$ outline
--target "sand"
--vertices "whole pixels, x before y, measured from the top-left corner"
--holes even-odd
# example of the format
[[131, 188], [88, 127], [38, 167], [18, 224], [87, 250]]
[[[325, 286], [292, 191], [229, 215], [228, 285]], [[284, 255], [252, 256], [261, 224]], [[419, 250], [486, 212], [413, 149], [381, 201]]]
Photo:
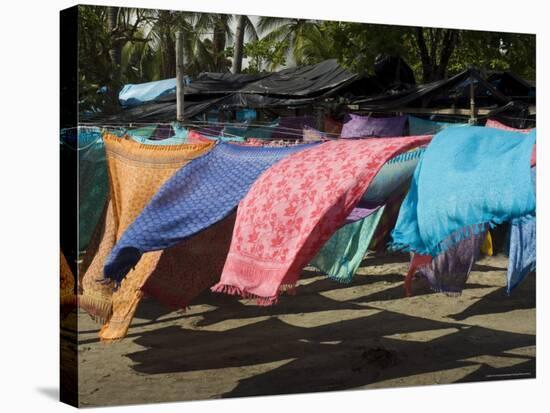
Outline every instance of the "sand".
[[352, 284], [343, 285], [329, 280], [313, 270], [305, 270], [296, 295], [282, 297], [278, 305], [271, 307], [256, 307], [253, 302], [207, 292], [199, 297], [187, 312], [170, 311], [151, 299], [143, 300], [125, 340], [110, 344], [100, 343], [97, 336], [99, 326], [84, 312], [78, 312], [79, 331], [78, 352], [79, 401], [82, 407], [324, 391], [422, 385], [535, 377], [535, 274], [531, 274], [508, 298], [504, 290], [507, 260], [505, 256], [485, 257], [477, 263], [461, 296], [451, 297], [430, 292], [421, 281], [414, 281], [414, 297], [404, 297], [403, 280], [408, 264], [408, 255], [366, 258]]

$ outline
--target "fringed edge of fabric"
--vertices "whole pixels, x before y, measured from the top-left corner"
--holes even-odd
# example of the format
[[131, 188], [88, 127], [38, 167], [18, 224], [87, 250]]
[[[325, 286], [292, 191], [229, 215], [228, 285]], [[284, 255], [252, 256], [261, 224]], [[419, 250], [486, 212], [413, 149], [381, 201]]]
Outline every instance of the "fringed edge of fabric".
[[324, 276], [332, 281], [334, 281], [343, 284], [350, 284], [353, 280], [355, 273], [350, 277], [345, 277], [347, 278], [336, 276], [338, 275], [333, 275], [326, 272], [322, 269], [312, 263], [310, 263], [311, 267], [315, 268], [315, 269], [319, 274]]
[[85, 295], [78, 295], [76, 300], [77, 300], [78, 307], [82, 309], [88, 313], [94, 321], [104, 324], [111, 316], [112, 314], [112, 302], [102, 299]]
[[414, 248], [407, 244], [399, 243], [391, 241], [387, 244], [387, 248], [392, 251], [399, 252], [411, 252], [417, 254], [436, 256], [445, 252], [458, 243], [473, 236], [476, 236], [488, 229], [492, 229], [497, 225], [505, 221], [505, 220], [498, 222], [492, 222], [470, 225], [451, 233], [447, 238], [441, 241], [431, 250]]
[[[234, 296], [239, 296], [244, 299], [253, 299], [258, 306], [271, 306], [277, 304], [279, 295], [277, 294], [273, 296], [269, 297], [262, 297], [255, 294], [251, 293], [245, 289], [231, 285], [225, 284], [218, 284], [210, 288], [211, 292], [221, 293]], [[280, 293], [285, 293], [288, 295], [296, 295], [296, 284], [287, 283], [285, 284], [281, 284], [278, 291]]]
[[338, 283], [347, 285], [348, 284], [352, 283], [352, 282], [355, 275], [354, 273], [351, 277], [340, 277], [336, 275], [328, 274], [324, 274], [326, 277], [332, 281], [338, 282]]
[[210, 288], [212, 292], [221, 293], [234, 296], [239, 296], [245, 299], [255, 299], [257, 306], [270, 306], [274, 305], [278, 303], [278, 294], [270, 297], [261, 297], [257, 295], [253, 294], [242, 288], [227, 284], [218, 284]]
[[462, 290], [458, 291], [450, 291], [439, 287], [435, 287], [430, 285], [430, 289], [435, 293], [440, 293], [445, 295], [449, 297], [459, 298], [462, 294]]
[[423, 249], [417, 249], [410, 246], [410, 245], [392, 241], [388, 242], [386, 249], [397, 252], [410, 252], [418, 254], [436, 256], [445, 252], [458, 243], [472, 236], [476, 236], [486, 230], [493, 229], [497, 226], [505, 222], [515, 222], [524, 223], [533, 218], [536, 217], [536, 210], [535, 212], [515, 217], [507, 216], [498, 219], [494, 219], [488, 222], [469, 225], [453, 232], [448, 237], [436, 244], [433, 250]]

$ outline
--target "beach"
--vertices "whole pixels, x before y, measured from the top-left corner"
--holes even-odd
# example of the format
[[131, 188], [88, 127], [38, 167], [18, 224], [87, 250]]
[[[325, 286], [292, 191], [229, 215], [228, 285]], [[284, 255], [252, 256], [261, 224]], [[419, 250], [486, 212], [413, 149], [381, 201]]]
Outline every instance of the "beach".
[[482, 258], [475, 265], [461, 296], [453, 297], [431, 292], [421, 280], [414, 280], [412, 297], [405, 297], [403, 282], [408, 267], [409, 255], [395, 254], [382, 256], [367, 256], [351, 284], [338, 284], [308, 266], [304, 271], [295, 295], [282, 296], [278, 304], [270, 307], [259, 307], [251, 300], [207, 292], [198, 297], [186, 311], [171, 311], [148, 297], [142, 301], [126, 337], [114, 343], [101, 343], [98, 337], [99, 325], [81, 310], [68, 316], [78, 318], [78, 353], [79, 403], [83, 407], [327, 391], [395, 387], [535, 377], [535, 302], [536, 276], [532, 273], [508, 296], [505, 291], [507, 259], [504, 255]]

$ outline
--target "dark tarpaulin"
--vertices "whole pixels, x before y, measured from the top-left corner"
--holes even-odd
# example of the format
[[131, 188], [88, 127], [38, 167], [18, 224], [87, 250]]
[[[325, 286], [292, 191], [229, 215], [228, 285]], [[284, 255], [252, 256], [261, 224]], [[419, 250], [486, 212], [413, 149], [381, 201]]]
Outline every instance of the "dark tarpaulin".
[[339, 65], [335, 59], [329, 59], [314, 65], [289, 68], [273, 73], [265, 78], [249, 84], [238, 91], [242, 94], [257, 94], [275, 96], [283, 96], [288, 98], [295, 97], [317, 96], [340, 87], [356, 79], [357, 75], [351, 73]]
[[[195, 81], [185, 88], [184, 118], [189, 119], [209, 110], [214, 106], [218, 109], [259, 108], [293, 107], [309, 105], [320, 99], [328, 97], [359, 77], [349, 72], [340, 66], [334, 58], [314, 65], [285, 69], [275, 73], [257, 74], [201, 73]], [[161, 122], [176, 120], [176, 98], [174, 93], [159, 98], [155, 101], [137, 107], [126, 109], [112, 115], [97, 115], [88, 120], [92, 122]]]
[[[340, 66], [334, 58], [318, 64], [291, 68], [272, 73], [249, 74], [213, 73], [208, 72], [202, 73], [191, 83], [184, 88], [185, 96], [192, 95], [227, 95], [232, 93], [266, 95], [277, 97], [284, 97], [289, 98], [296, 97], [300, 98], [321, 95], [356, 79], [357, 75], [352, 74]], [[157, 101], [175, 101], [176, 97], [174, 93], [158, 98]]]
[[[188, 85], [186, 85], [184, 91], [185, 95], [202, 95], [223, 94], [223, 95], [237, 91], [247, 86], [248, 84], [259, 81], [271, 75], [270, 73], [250, 74], [215, 73], [212, 72], [204, 72], [199, 74], [195, 80]], [[171, 96], [173, 100], [177, 99], [174, 92]]]
[[[88, 122], [95, 123], [113, 123], [111, 124], [138, 122], [148, 123], [161, 122], [171, 122], [176, 120], [176, 105], [174, 101], [168, 102], [154, 102], [145, 104], [132, 108], [127, 109], [111, 115], [106, 115], [98, 114], [86, 121]], [[209, 110], [212, 106], [217, 104], [222, 98], [216, 97], [197, 102], [189, 101], [185, 101], [184, 112], [184, 118], [189, 119], [202, 113]]]
[[421, 85], [393, 94], [384, 94], [372, 97], [360, 98], [353, 102], [362, 110], [377, 111], [389, 111], [403, 108], [422, 107], [469, 107], [469, 90], [470, 82], [474, 82], [477, 103], [491, 103], [499, 106], [508, 104], [511, 99], [497, 90], [474, 69], [468, 69], [450, 78]]
[[518, 101], [525, 101], [534, 104], [536, 101], [536, 86], [533, 81], [526, 80], [511, 72], [508, 71], [504, 72], [499, 72], [491, 73], [486, 79], [498, 90], [502, 93]]

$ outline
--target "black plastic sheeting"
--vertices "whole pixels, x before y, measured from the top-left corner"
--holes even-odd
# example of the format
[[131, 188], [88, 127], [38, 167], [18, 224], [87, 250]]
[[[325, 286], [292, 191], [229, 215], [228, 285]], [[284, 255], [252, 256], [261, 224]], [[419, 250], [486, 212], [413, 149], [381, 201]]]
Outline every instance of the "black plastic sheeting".
[[[202, 73], [185, 90], [184, 119], [190, 119], [214, 109], [219, 110], [234, 110], [242, 108], [261, 109], [287, 109], [309, 107], [313, 105], [354, 104], [360, 111], [379, 112], [393, 112], [408, 108], [470, 108], [470, 84], [474, 87], [476, 107], [494, 108], [495, 113], [507, 112], [527, 116], [526, 105], [534, 103], [535, 85], [508, 72], [493, 73], [487, 77], [474, 68], [468, 69], [448, 79], [416, 86], [413, 71], [400, 57], [384, 56], [376, 60], [374, 76], [361, 76], [351, 73], [339, 65], [335, 59], [327, 60], [315, 65], [289, 68], [273, 73], [254, 74]], [[176, 119], [176, 94], [170, 94], [151, 102], [110, 115], [99, 114], [88, 120], [93, 123], [170, 122]]]
[[254, 94], [288, 98], [297, 97], [309, 97], [322, 95], [329, 91], [333, 91], [356, 79], [358, 76], [349, 72], [340, 66], [335, 59], [330, 59], [315, 65], [289, 68], [276, 72], [265, 78], [249, 84], [238, 92], [242, 94]]
[[407, 108], [446, 108], [450, 107], [463, 108], [468, 108], [470, 103], [470, 85], [474, 84], [474, 94], [477, 107], [502, 106], [510, 103], [512, 99], [501, 92], [481, 76], [476, 69], [468, 69], [450, 78], [421, 85], [406, 90], [391, 94], [386, 93], [376, 96], [356, 99], [352, 103], [359, 106], [359, 110], [372, 111], [389, 111]]
[[[266, 108], [296, 107], [310, 105], [321, 99], [332, 96], [340, 89], [358, 79], [358, 75], [352, 74], [340, 66], [334, 58], [315, 65], [289, 68], [274, 73], [254, 74], [202, 73], [189, 85], [185, 88], [184, 118], [189, 119], [212, 109]], [[114, 123], [133, 122], [168, 122], [176, 119], [176, 95], [173, 93], [137, 107], [126, 109], [111, 115], [99, 114], [87, 120], [91, 122], [110, 122]]]
[[[109, 115], [103, 114], [99, 114], [86, 120], [89, 123], [105, 123], [112, 124], [133, 123], [131, 122], [142, 123], [171, 122], [176, 120], [177, 112], [175, 100], [166, 102], [156, 102], [148, 103], [135, 107], [123, 110], [115, 114]], [[184, 119], [190, 119], [209, 110], [220, 102], [223, 97], [216, 97], [196, 102], [192, 101], [185, 101], [184, 110]]]
[[[221, 73], [203, 72], [191, 83], [184, 88], [184, 95], [225, 95], [244, 88], [249, 84], [260, 81], [265, 78], [271, 76], [271, 73], [257, 74], [243, 74]], [[165, 102], [171, 100], [175, 101], [176, 97], [175, 93], [163, 97]]]

